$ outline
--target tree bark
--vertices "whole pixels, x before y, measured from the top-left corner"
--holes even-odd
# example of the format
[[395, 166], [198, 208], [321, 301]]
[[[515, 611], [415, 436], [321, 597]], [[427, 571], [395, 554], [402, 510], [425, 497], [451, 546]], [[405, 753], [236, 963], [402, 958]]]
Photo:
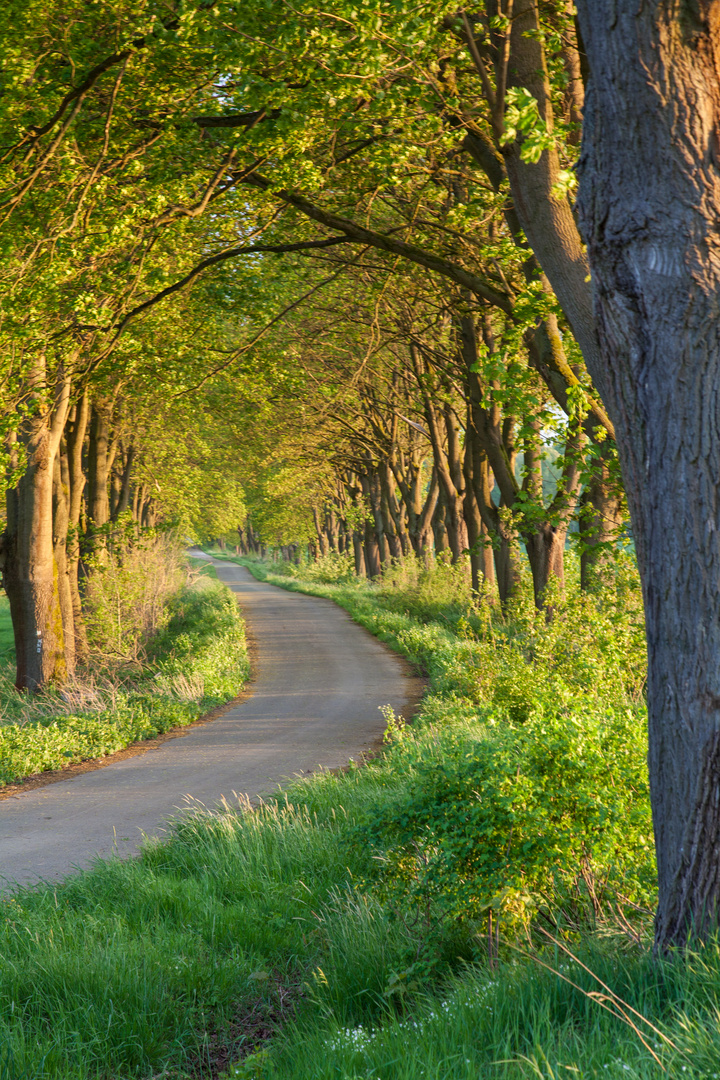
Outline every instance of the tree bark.
[[90, 654], [83, 614], [79, 584], [81, 516], [83, 505], [83, 494], [86, 482], [83, 470], [82, 456], [89, 414], [89, 398], [86, 390], [80, 399], [71, 409], [65, 429], [69, 485], [67, 545], [66, 549], [67, 571], [73, 610], [74, 648], [76, 663], [84, 663]]
[[720, 171], [718, 129], [720, 114], [720, 2], [716, 0], [656, 0], [642, 5], [614, 0], [581, 0], [577, 9], [590, 68], [580, 169], [580, 219], [591, 262], [602, 360], [590, 374], [600, 387], [616, 431], [644, 593], [648, 655], [649, 769], [659, 880], [656, 949], [684, 944], [693, 933], [704, 937], [717, 925], [720, 900], [720, 509], [718, 478], [720, 474], [720, 317]]
[[69, 528], [69, 467], [66, 453], [56, 453], [53, 471], [53, 539], [54, 555], [57, 572], [58, 597], [63, 629], [63, 645], [66, 671], [68, 678], [73, 676], [75, 669], [75, 642], [74, 609], [67, 554], [67, 548]]
[[100, 530], [110, 521], [109, 495], [108, 490], [110, 417], [107, 403], [100, 401], [94, 401], [92, 407], [89, 436], [88, 459], [88, 516], [92, 524], [92, 545], [97, 551], [104, 546], [98, 535]]
[[35, 408], [20, 424], [17, 443], [25, 448], [28, 466], [14, 489], [9, 490], [7, 496], [7, 524], [3, 545], [4, 567], [4, 584], [9, 600], [15, 640], [17, 669], [16, 688], [36, 692], [52, 682], [63, 683], [67, 674], [57, 572], [54, 554], [52, 508], [54, 463], [68, 410], [70, 378], [60, 374], [57, 381], [54, 406], [48, 411], [43, 402], [46, 374], [43, 358], [37, 361], [29, 375], [28, 386]]
[[480, 501], [486, 499], [489, 503], [491, 486], [489, 469], [486, 455], [480, 446], [470, 415], [465, 435], [464, 461], [465, 483], [464, 516], [468, 533], [471, 568], [471, 588], [478, 595], [484, 585], [488, 590], [494, 583], [495, 578], [492, 545], [480, 508]]

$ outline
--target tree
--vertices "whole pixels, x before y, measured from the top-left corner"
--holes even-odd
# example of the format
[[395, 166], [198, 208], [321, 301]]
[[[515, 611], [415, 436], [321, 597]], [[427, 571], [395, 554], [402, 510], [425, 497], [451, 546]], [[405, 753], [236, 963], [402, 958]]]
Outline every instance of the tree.
[[720, 391], [720, 187], [717, 119], [720, 114], [720, 4], [715, 0], [658, 0], [647, 4], [586, 0], [577, 6], [591, 74], [584, 123], [579, 206], [592, 269], [597, 327], [602, 350], [592, 369], [616, 429], [644, 593], [648, 649], [649, 763], [660, 894], [656, 926], [656, 949], [684, 944], [693, 932], [704, 936], [717, 925], [720, 902], [720, 541], [718, 395]]

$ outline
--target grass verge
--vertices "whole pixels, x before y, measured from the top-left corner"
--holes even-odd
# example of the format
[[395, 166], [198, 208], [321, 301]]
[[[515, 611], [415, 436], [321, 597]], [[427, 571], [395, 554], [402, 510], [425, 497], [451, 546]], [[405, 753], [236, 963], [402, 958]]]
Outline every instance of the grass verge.
[[129, 679], [97, 680], [88, 677], [60, 691], [54, 689], [33, 700], [25, 700], [14, 690], [12, 666], [8, 663], [0, 670], [0, 785], [78, 762], [111, 754], [137, 741], [152, 738], [198, 719], [202, 714], [238, 695], [249, 672], [243, 624], [236, 603], [224, 585], [205, 573], [178, 591], [170, 601], [166, 627], [151, 640], [145, 665]]

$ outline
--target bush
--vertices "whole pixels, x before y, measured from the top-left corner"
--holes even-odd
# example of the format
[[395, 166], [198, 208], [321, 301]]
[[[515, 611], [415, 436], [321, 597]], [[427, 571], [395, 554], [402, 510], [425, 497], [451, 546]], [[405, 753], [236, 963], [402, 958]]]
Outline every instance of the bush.
[[187, 578], [184, 550], [177, 536], [167, 532], [147, 531], [138, 536], [121, 525], [113, 528], [107, 547], [100, 548], [88, 561], [89, 575], [85, 581], [83, 609], [89, 640], [96, 662], [138, 665], [142, 663], [148, 642], [168, 621], [168, 601]]
[[468, 704], [455, 703], [465, 722], [447, 716], [444, 725], [403, 732], [391, 767], [409, 777], [401, 798], [372, 807], [355, 840], [363, 847], [369, 844], [381, 869], [374, 882], [386, 896], [413, 906], [435, 905], [436, 914], [464, 919], [493, 915], [493, 921], [503, 920], [506, 929], [528, 922], [540, 908], [548, 920], [575, 926], [609, 900], [648, 905], [654, 899], [655, 880], [649, 799], [644, 759], [645, 729], [637, 714], [607, 712], [603, 716], [547, 698], [544, 709], [519, 728], [468, 722]]

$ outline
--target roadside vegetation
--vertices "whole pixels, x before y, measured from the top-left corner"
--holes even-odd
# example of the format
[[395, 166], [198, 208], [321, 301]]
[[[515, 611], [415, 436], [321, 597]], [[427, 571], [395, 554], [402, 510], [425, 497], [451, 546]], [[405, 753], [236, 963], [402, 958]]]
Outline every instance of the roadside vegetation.
[[137, 539], [116, 542], [95, 570], [85, 598], [88, 633], [88, 659], [62, 687], [50, 685], [39, 695], [18, 694], [14, 685], [15, 666], [11, 646], [0, 658], [0, 785], [90, 759], [99, 758], [198, 719], [204, 713], [238, 695], [249, 672], [243, 622], [234, 599], [207, 566], [190, 567], [179, 543], [172, 535], [149, 531]]
[[598, 596], [581, 595], [571, 585], [559, 619], [539, 617], [528, 588], [504, 621], [493, 606], [473, 599], [461, 570], [442, 564], [429, 573], [408, 564], [379, 583], [355, 582], [336, 556], [302, 567], [247, 561], [257, 577], [334, 599], [429, 677], [428, 694], [411, 725], [388, 713], [387, 749], [372, 761], [302, 781], [255, 810], [243, 805], [178, 821], [167, 844], [150, 843], [138, 860], [104, 862], [51, 888], [22, 889], [5, 900], [0, 973], [0, 1077], [15, 1078], [242, 1078], [246, 1080], [456, 1080], [585, 1077], [713, 1077], [720, 1051], [714, 1005], [720, 986], [717, 947], [655, 963], [650, 952], [655, 877], [645, 763], [644, 645], [636, 576], [631, 563], [617, 562], [613, 584]]

